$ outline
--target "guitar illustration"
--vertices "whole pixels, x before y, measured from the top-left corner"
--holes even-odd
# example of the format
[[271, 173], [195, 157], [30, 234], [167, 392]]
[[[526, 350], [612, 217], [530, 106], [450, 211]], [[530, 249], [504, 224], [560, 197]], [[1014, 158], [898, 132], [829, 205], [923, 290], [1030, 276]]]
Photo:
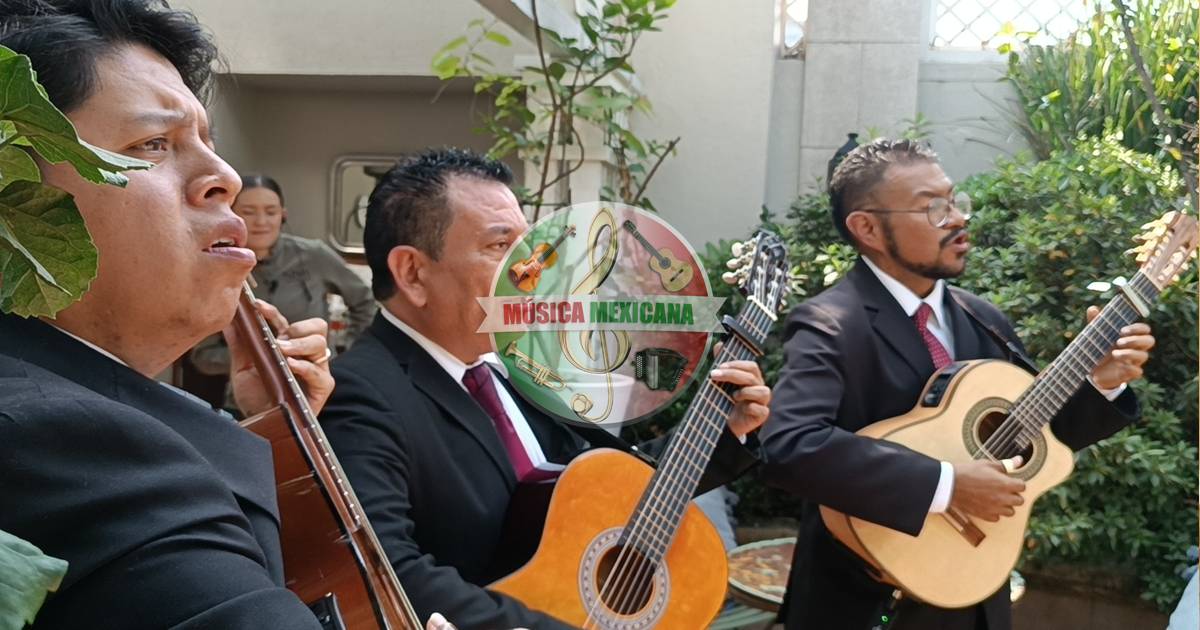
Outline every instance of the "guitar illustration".
[[508, 274], [510, 280], [517, 289], [525, 293], [530, 293], [537, 287], [543, 270], [552, 266], [556, 263], [558, 258], [557, 249], [567, 237], [573, 237], [576, 232], [576, 226], [572, 225], [565, 228], [562, 234], [552, 243], [541, 243], [536, 246], [531, 256], [515, 263], [510, 268]]
[[694, 272], [693, 267], [689, 264], [679, 260], [669, 248], [655, 248], [638, 230], [635, 224], [630, 220], [624, 220], [623, 225], [650, 254], [649, 268], [658, 275], [664, 288], [669, 292], [679, 292], [691, 282]]

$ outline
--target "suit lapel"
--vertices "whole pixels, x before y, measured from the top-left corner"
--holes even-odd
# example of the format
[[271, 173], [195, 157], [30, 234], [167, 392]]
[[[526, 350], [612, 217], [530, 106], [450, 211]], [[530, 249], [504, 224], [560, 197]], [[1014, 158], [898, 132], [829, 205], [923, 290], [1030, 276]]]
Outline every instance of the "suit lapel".
[[266, 441], [243, 429], [232, 420], [97, 352], [39, 320], [26, 320], [12, 316], [0, 316], [0, 345], [6, 353], [39, 366], [100, 394], [144, 413], [168, 426], [186, 440], [212, 465], [235, 495], [259, 507], [278, 521], [273, 464], [270, 447]]
[[413, 384], [441, 407], [448, 419], [464, 428], [477, 442], [501, 474], [510, 488], [516, 485], [515, 474], [507, 454], [491, 419], [466, 391], [418, 344], [402, 331], [378, 314], [370, 329], [393, 354], [402, 365], [407, 365]]
[[918, 334], [915, 324], [902, 310], [895, 298], [891, 295], [865, 263], [859, 261], [846, 277], [853, 283], [863, 300], [864, 307], [876, 333], [892, 351], [922, 379], [926, 379], [935, 369], [928, 349]]
[[954, 360], [959, 361], [981, 358], [980, 338], [977, 330], [964, 310], [952, 296], [953, 289], [947, 284], [944, 294], [944, 311], [949, 319], [954, 341]]

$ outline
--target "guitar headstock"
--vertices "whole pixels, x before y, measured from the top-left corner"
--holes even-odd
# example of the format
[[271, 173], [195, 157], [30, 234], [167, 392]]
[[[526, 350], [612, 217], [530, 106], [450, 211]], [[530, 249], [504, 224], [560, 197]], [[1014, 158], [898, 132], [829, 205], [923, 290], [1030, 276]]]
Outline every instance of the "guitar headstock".
[[760, 307], [771, 319], [775, 319], [775, 313], [786, 308], [785, 298], [789, 290], [787, 251], [782, 239], [772, 232], [760, 230], [750, 240], [732, 245], [733, 258], [726, 264], [730, 270], [721, 276], [726, 283], [737, 285], [750, 301]]
[[1173, 282], [1186, 269], [1190, 259], [1196, 256], [1197, 245], [1200, 244], [1200, 231], [1196, 218], [1176, 211], [1170, 211], [1160, 218], [1143, 226], [1144, 232], [1135, 239], [1143, 243], [1130, 251], [1136, 254], [1137, 261], [1142, 264], [1140, 270], [1160, 291]]

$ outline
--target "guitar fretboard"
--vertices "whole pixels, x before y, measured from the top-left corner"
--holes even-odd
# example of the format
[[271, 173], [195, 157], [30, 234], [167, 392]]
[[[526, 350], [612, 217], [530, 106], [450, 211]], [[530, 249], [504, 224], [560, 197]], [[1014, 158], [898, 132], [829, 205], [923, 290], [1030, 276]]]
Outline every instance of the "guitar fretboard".
[[1141, 315], [1131, 300], [1139, 300], [1145, 305], [1152, 305], [1158, 298], [1159, 290], [1143, 273], [1139, 272], [1126, 287], [1134, 297], [1119, 294], [1110, 301], [1099, 314], [1035, 380], [1032, 386], [1015, 402], [1008, 418], [986, 442], [980, 457], [986, 457], [988, 452], [998, 459], [1012, 457], [1023, 451], [1046, 425], [1053, 419], [1084, 382], [1086, 378], [1115, 345], [1123, 327], [1141, 319]]

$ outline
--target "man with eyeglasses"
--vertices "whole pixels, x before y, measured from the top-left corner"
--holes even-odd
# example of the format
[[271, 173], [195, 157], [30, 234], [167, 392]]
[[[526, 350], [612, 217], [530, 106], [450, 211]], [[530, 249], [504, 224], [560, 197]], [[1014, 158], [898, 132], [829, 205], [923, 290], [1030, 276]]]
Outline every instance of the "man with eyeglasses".
[[[915, 536], [929, 515], [952, 508], [993, 522], [1014, 513], [1013, 506], [1022, 504], [1024, 485], [997, 462], [942, 462], [892, 443], [854, 435], [864, 426], [911, 411], [933, 371], [957, 360], [992, 358], [1019, 360], [992, 338], [991, 328], [1024, 355], [1010, 321], [993, 304], [945, 282], [963, 273], [970, 244], [966, 231], [972, 208], [968, 196], [956, 192], [931, 150], [915, 141], [880, 139], [851, 151], [833, 174], [830, 190], [833, 220], [840, 234], [860, 252], [860, 259], [842, 281], [792, 310], [784, 333], [786, 357], [762, 437], [768, 481], [806, 500], [782, 618], [787, 628], [1001, 630], [1012, 627], [1007, 584], [979, 605], [962, 609], [939, 609], [904, 598], [893, 602], [893, 588], [873, 579], [863, 562], [827, 532], [817, 510], [819, 504]], [[1148, 325], [1137, 323], [1122, 330], [1122, 338], [1050, 425], [1059, 439], [1077, 450], [1117, 432], [1138, 417], [1138, 402], [1125, 383], [1138, 377], [1154, 341]]]

